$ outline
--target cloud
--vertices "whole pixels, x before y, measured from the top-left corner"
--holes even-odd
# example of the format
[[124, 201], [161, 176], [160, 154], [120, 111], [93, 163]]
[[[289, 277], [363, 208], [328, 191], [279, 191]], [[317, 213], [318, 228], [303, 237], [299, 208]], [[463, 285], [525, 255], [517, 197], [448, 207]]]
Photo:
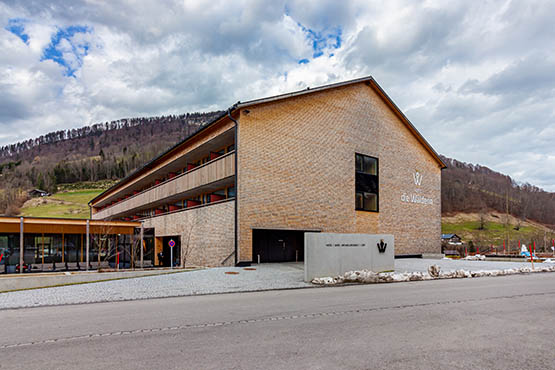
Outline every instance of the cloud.
[[552, 20], [555, 15], [555, 3], [543, 0], [475, 2], [456, 0], [452, 2], [395, 0], [380, 2], [357, 0], [342, 2], [331, 0], [282, 0], [267, 2], [243, 0], [132, 2], [122, 0], [110, 2], [73, 1], [71, 7], [61, 0], [47, 0], [39, 2], [0, 1], [0, 126], [0, 146], [53, 131], [126, 117], [182, 113], [226, 108], [236, 102], [372, 74], [422, 133], [440, 153], [465, 161], [480, 163], [514, 176], [518, 181], [527, 181], [555, 191], [554, 150], [555, 96], [555, 38]]

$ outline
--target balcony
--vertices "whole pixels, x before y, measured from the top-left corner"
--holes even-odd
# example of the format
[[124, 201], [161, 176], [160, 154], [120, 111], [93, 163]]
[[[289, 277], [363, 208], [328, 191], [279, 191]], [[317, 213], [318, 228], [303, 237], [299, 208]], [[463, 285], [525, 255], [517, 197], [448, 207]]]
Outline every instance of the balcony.
[[124, 199], [106, 208], [99, 210], [93, 215], [93, 219], [112, 219], [135, 213], [148, 208], [152, 208], [165, 203], [171, 203], [173, 200], [185, 198], [199, 188], [210, 190], [228, 182], [235, 174], [235, 152], [230, 152], [193, 169], [169, 179], [155, 186]]

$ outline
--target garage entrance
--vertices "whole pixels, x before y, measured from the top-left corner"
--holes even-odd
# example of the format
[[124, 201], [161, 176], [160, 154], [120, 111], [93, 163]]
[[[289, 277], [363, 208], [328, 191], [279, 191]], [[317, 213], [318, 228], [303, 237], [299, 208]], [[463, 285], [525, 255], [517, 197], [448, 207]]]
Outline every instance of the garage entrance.
[[305, 231], [293, 230], [282, 230], [260, 229], [255, 229], [253, 232], [253, 262], [257, 262], [260, 255], [260, 263], [269, 262], [288, 262], [303, 261], [304, 255], [304, 235]]

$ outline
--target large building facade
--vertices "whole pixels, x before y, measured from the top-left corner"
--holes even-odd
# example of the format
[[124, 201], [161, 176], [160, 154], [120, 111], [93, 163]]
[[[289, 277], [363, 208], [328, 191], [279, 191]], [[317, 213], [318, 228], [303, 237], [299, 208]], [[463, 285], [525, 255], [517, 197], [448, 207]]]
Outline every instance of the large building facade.
[[441, 227], [441, 169], [445, 167], [437, 154], [373, 79], [369, 77], [237, 104], [224, 114], [91, 201], [92, 218], [106, 220], [142, 220], [147, 242], [154, 245], [156, 265], [169, 264], [168, 253], [173, 252], [175, 264], [211, 266], [301, 260], [303, 256], [303, 234], [308, 231], [344, 233], [394, 234], [396, 254], [440, 253]]

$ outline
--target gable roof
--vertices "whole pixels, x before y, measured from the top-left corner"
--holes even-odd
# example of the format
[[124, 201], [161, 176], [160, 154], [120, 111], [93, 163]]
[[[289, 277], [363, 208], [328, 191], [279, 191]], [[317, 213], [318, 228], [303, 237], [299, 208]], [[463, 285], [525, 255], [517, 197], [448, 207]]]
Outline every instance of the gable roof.
[[360, 78], [321, 86], [314, 88], [308, 87], [302, 90], [243, 102], [239, 102], [230, 109], [240, 109], [252, 106], [291, 98], [326, 90], [337, 88], [344, 86], [360, 83], [365, 83], [374, 89], [374, 90], [397, 116], [407, 127], [416, 138], [434, 158], [438, 163], [442, 169], [447, 167], [438, 154], [410, 121], [393, 101], [385, 92], [372, 76], [369, 76]]
[[407, 127], [416, 138], [432, 156], [437, 162], [442, 170], [447, 167], [438, 154], [404, 114], [393, 101], [385, 92], [372, 76], [368, 76], [360, 78], [321, 86], [313, 88], [308, 87], [302, 90], [243, 102], [239, 101], [229, 108], [223, 113], [205, 125], [199, 130], [180, 141], [170, 148], [124, 178], [91, 200], [88, 204], [92, 203], [96, 200], [102, 198], [108, 193], [128, 182], [139, 173], [155, 165], [162, 159], [215, 123], [232, 114], [237, 110], [252, 106], [296, 97], [304, 95], [355, 84], [360, 83], [365, 83], [372, 88]]

